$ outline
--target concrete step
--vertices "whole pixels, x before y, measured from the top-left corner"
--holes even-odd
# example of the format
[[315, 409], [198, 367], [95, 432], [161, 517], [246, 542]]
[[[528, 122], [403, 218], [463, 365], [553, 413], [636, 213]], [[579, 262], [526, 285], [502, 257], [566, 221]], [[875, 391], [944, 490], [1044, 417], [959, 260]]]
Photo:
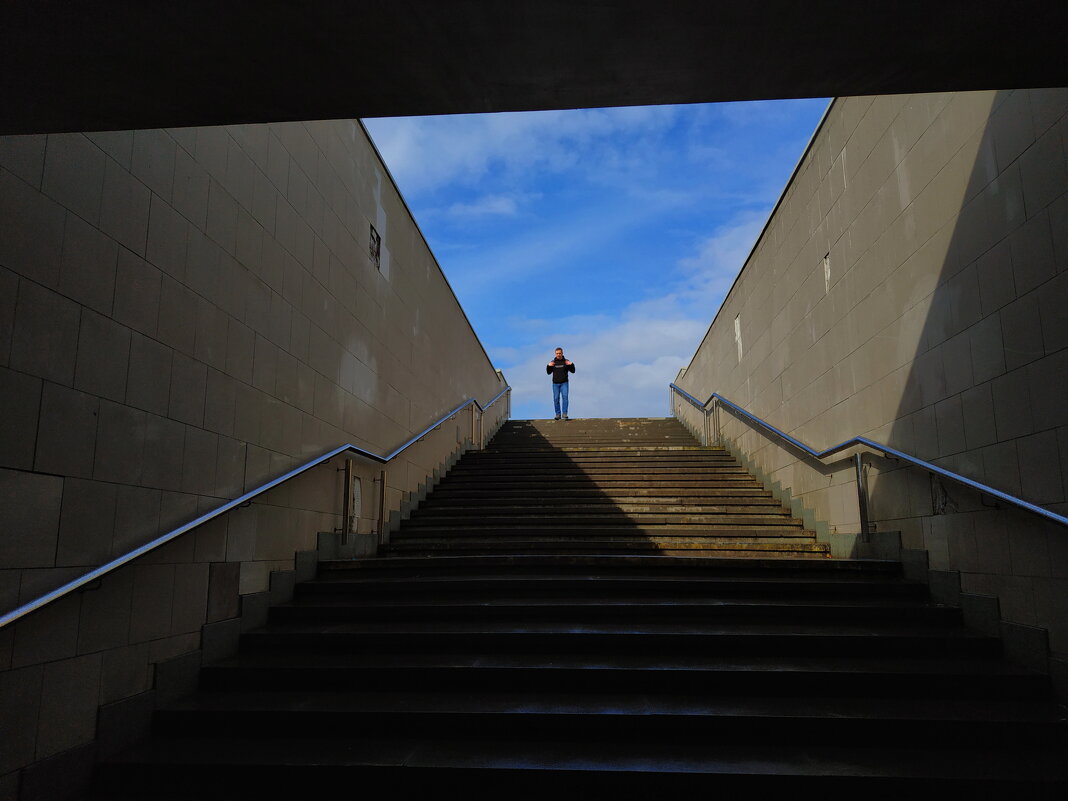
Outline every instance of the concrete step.
[[[242, 664], [255, 664], [255, 653], [304, 654], [313, 670], [321, 666], [316, 654], [401, 654], [405, 653], [452, 654], [454, 658], [492, 654], [539, 654], [562, 659], [567, 654], [582, 655], [591, 664], [618, 665], [625, 654], [655, 653], [682, 656], [747, 656], [806, 657], [825, 656], [995, 659], [1001, 656], [1001, 641], [955, 628], [904, 623], [873, 626], [860, 623], [698, 622], [526, 620], [520, 626], [510, 620], [481, 620], [385, 621], [329, 621], [274, 623], [263, 629], [241, 635]], [[207, 666], [202, 673], [202, 681], [220, 668]], [[658, 680], [677, 678], [661, 669]], [[531, 679], [554, 681], [548, 674]], [[473, 674], [461, 679], [475, 681]], [[426, 686], [404, 682], [405, 686]]]
[[527, 597], [457, 600], [366, 600], [356, 605], [347, 597], [318, 595], [299, 599], [296, 603], [279, 605], [271, 609], [271, 621], [280, 624], [306, 622], [371, 621], [378, 623], [389, 621], [445, 622], [450, 621], [509, 621], [514, 623], [562, 621], [587, 625], [596, 622], [626, 621], [630, 624], [663, 621], [677, 623], [791, 623], [797, 625], [817, 624], [862, 623], [875, 629], [906, 624], [918, 626], [959, 626], [962, 621], [960, 609], [934, 606], [917, 601], [876, 599], [848, 601], [800, 599], [783, 600], [668, 597], [645, 599], [626, 596], [591, 598], [581, 597], [561, 598]]
[[1065, 722], [1044, 703], [993, 699], [983, 704], [928, 698], [821, 697], [800, 699], [760, 696], [730, 697], [711, 695], [552, 694], [506, 692], [490, 695], [419, 692], [325, 692], [299, 691], [204, 694], [156, 710], [155, 720], [158, 733], [169, 738], [197, 736], [205, 727], [217, 736], [258, 737], [266, 729], [279, 729], [289, 737], [349, 736], [353, 731], [372, 731], [382, 737], [428, 737], [483, 739], [487, 737], [554, 739], [562, 732], [593, 741], [617, 741], [638, 737], [654, 740], [670, 736], [697, 738], [710, 745], [832, 743], [846, 737], [874, 745], [895, 746], [911, 734], [910, 746], [935, 745], [947, 738], [967, 738], [971, 743], [1007, 747], [1050, 747], [1065, 744]]
[[163, 786], [153, 797], [179, 799], [300, 798], [314, 782], [317, 799], [351, 798], [352, 787], [387, 786], [397, 797], [415, 797], [449, 788], [469, 799], [556, 797], [565, 786], [569, 797], [658, 797], [667, 789], [673, 795], [813, 793], [822, 799], [899, 799], [903, 793], [941, 796], [1059, 798], [1068, 790], [1068, 780], [1055, 748], [1030, 752], [992, 747], [963, 752], [939, 751], [935, 759], [925, 747], [866, 748], [862, 745], [725, 746], [711, 750], [706, 742], [648, 745], [597, 743], [561, 735], [548, 742], [510, 739], [461, 740], [385, 739], [351, 733], [346, 738], [246, 739], [178, 739], [147, 745], [103, 766], [98, 787], [112, 798], [145, 798], [131, 787]]
[[520, 524], [596, 525], [604, 523], [613, 524], [630, 521], [651, 524], [682, 525], [704, 523], [739, 523], [749, 525], [778, 525], [788, 521], [801, 526], [801, 521], [790, 517], [790, 511], [778, 506], [763, 507], [731, 506], [703, 507], [694, 506], [660, 507], [633, 505], [626, 509], [618, 505], [581, 507], [549, 501], [540, 508], [532, 505], [489, 508], [480, 506], [457, 509], [431, 507], [413, 511], [409, 524], [416, 525], [432, 520], [443, 521], [447, 524], [468, 525], [500, 525], [509, 521]]
[[[562, 500], [566, 499], [584, 503], [620, 503], [627, 502], [650, 503], [672, 502], [683, 503], [695, 502], [716, 503], [761, 502], [773, 500], [770, 492], [761, 487], [683, 487], [679, 488], [663, 487], [627, 486], [616, 488], [579, 487], [565, 485], [555, 490], [553, 497]], [[488, 491], [473, 487], [462, 487], [440, 484], [421, 505], [458, 502], [469, 503], [471, 498], [477, 498], [479, 503], [490, 501], [505, 503], [514, 500], [540, 502], [545, 496], [544, 489], [519, 486], [506, 490]]]
[[[600, 503], [554, 499], [550, 502], [554, 512], [562, 516], [589, 514], [628, 516], [633, 514], [734, 515], [756, 515], [791, 514], [779, 501], [770, 498], [764, 499], [741, 498], [732, 503], [728, 499], [716, 504], [698, 503], [679, 503], [679, 499], [632, 499], [628, 502], [613, 502], [607, 499]], [[421, 504], [412, 514], [412, 519], [430, 516], [483, 516], [545, 514], [546, 500], [538, 498], [504, 500], [488, 496], [477, 503], [455, 499], [443, 499]]]
[[461, 525], [447, 521], [445, 525], [432, 518], [423, 523], [413, 520], [391, 535], [391, 541], [399, 541], [409, 537], [450, 539], [475, 535], [497, 539], [506, 539], [514, 537], [540, 536], [556, 538], [580, 537], [586, 539], [597, 537], [662, 538], [675, 540], [701, 538], [738, 538], [797, 537], [814, 539], [815, 533], [804, 529], [799, 521], [791, 521], [787, 518], [780, 523], [764, 522], [750, 522], [743, 518], [715, 523], [622, 523], [614, 519], [606, 519], [597, 524], [582, 520], [571, 522], [550, 518], [539, 521], [509, 519], [504, 521], [488, 520], [480, 524], [472, 520]]
[[512, 487], [519, 488], [539, 487], [545, 489], [557, 488], [562, 490], [598, 488], [615, 489], [677, 488], [708, 489], [728, 489], [735, 488], [765, 490], [763, 486], [753, 478], [744, 476], [700, 477], [661, 475], [646, 477], [639, 474], [604, 476], [592, 476], [577, 473], [568, 475], [555, 474], [512, 476], [487, 475], [478, 477], [454, 475], [447, 476], [434, 491], [456, 488], [484, 487], [495, 491]]
[[422, 599], [428, 597], [441, 599], [474, 598], [485, 601], [502, 598], [604, 597], [624, 594], [649, 599], [667, 597], [690, 597], [720, 599], [759, 598], [782, 600], [839, 599], [906, 599], [918, 602], [927, 598], [926, 585], [877, 576], [843, 574], [836, 576], [777, 576], [689, 575], [679, 576], [636, 569], [629, 575], [605, 575], [588, 571], [575, 574], [499, 571], [489, 567], [477, 576], [445, 570], [427, 575], [389, 575], [324, 567], [316, 580], [299, 583], [296, 588], [296, 597], [345, 596], [354, 602], [364, 598]]
[[409, 577], [446, 576], [467, 577], [483, 575], [486, 571], [507, 571], [508, 575], [544, 574], [548, 570], [554, 575], [567, 577], [594, 571], [600, 576], [630, 576], [637, 570], [644, 576], [652, 575], [679, 578], [768, 578], [772, 580], [801, 577], [807, 580], [819, 578], [862, 581], [874, 576], [901, 578], [901, 563], [893, 560], [858, 559], [840, 559], [798, 562], [793, 560], [762, 557], [743, 562], [734, 559], [718, 560], [701, 557], [663, 557], [640, 554], [592, 555], [558, 553], [554, 554], [506, 554], [425, 558], [408, 556], [396, 556], [320, 561], [320, 570], [351, 575], [396, 576]]
[[498, 466], [477, 464], [457, 464], [449, 473], [450, 478], [490, 476], [511, 476], [515, 475], [532, 476], [550, 475], [562, 478], [575, 477], [609, 478], [615, 476], [648, 476], [653, 477], [677, 475], [681, 477], [741, 477], [751, 479], [750, 474], [744, 468], [734, 465], [711, 466], [703, 465], [681, 467], [669, 464], [648, 464], [636, 461], [632, 463], [615, 463], [592, 466], [572, 463], [562, 463], [557, 465], [503, 464]]

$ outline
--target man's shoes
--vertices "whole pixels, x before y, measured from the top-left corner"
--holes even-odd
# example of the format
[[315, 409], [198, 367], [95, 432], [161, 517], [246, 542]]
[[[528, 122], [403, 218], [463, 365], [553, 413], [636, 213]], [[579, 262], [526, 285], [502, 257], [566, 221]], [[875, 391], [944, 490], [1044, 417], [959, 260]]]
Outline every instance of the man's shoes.
[[562, 418], [564, 420], [569, 420], [568, 415], [564, 414]]
[[559, 420], [561, 419], [560, 415], [556, 415], [554, 418], [554, 420]]

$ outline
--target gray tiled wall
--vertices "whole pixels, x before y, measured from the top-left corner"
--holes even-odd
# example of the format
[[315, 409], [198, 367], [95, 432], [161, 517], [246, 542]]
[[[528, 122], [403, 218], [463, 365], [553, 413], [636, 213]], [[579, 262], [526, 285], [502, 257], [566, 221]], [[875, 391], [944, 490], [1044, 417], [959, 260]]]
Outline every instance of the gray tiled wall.
[[[9, 610], [337, 445], [350, 442], [383, 454], [468, 397], [489, 400], [501, 383], [361, 125], [351, 121], [0, 137], [0, 608]], [[199, 648], [203, 624], [217, 625], [239, 613], [238, 593], [265, 592], [272, 570], [292, 569], [294, 551], [315, 548], [317, 532], [339, 527], [341, 478], [330, 465], [169, 544], [101, 582], [0, 631], [0, 741], [5, 743], [1, 775], [91, 741], [99, 706], [151, 689], [155, 664]], [[431, 435], [388, 468], [387, 507], [394, 509], [470, 436], [463, 419]], [[377, 514], [372, 465], [359, 465], [366, 501], [358, 531], [371, 537]], [[369, 223], [379, 230], [390, 274], [378, 271], [368, 257]]]
[[[1064, 514], [1068, 507], [1068, 159], [1068, 89], [849, 98], [836, 100], [680, 384], [703, 399], [716, 390], [801, 440], [822, 449], [855, 435], [866, 435]], [[1068, 530], [1038, 524], [1025, 514], [992, 509], [989, 500], [875, 457], [870, 468], [872, 516], [880, 530], [901, 529], [906, 547], [927, 549], [934, 569], [960, 571], [963, 590], [998, 596], [1005, 619], [1049, 628], [1053, 654], [1068, 658]], [[723, 413], [725, 435], [838, 531], [857, 531], [859, 518], [851, 461], [816, 469]], [[740, 316], [744, 354], [739, 361], [734, 336], [734, 318]]]

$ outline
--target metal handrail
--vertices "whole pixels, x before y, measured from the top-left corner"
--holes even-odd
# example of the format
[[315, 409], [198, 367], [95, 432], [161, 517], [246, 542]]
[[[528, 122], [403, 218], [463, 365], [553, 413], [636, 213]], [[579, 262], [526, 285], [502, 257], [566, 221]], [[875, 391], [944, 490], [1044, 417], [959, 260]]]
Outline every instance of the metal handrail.
[[[1012, 495], [956, 473], [884, 444], [862, 436], [856, 436], [823, 450], [817, 450], [800, 441], [739, 406], [718, 393], [714, 393], [703, 403], [672, 382], [669, 388], [706, 414], [707, 422], [708, 404], [714, 402], [713, 415], [717, 406], [721, 404], [747, 421], [770, 432], [796, 448], [820, 460], [855, 446], [864, 446], [889, 458], [903, 461], [932, 473], [946, 478], [1063, 526], [1068, 526], [1068, 518]], [[717, 441], [719, 438], [719, 425], [717, 416], [715, 422]], [[863, 495], [860, 502], [865, 503], [866, 499]]]
[[336, 448], [202, 515], [51, 591], [5, 614], [0, 617], [0, 629], [32, 612], [57, 600], [190, 531], [236, 508], [341, 454], [351, 452], [367, 458], [379, 464], [386, 464], [450, 419], [474, 404], [481, 415], [512, 389], [506, 386], [484, 406], [473, 397], [461, 404], [387, 455], [383, 456], [371, 452], [350, 443]]

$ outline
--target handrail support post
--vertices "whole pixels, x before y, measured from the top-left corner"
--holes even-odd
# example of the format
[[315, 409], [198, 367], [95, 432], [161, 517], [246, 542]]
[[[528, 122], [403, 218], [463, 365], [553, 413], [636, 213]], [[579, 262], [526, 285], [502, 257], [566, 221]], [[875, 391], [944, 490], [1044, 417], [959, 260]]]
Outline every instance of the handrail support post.
[[387, 472], [385, 468], [380, 471], [379, 482], [379, 512], [377, 537], [380, 547], [384, 542], [384, 535], [386, 515], [386, 478]]
[[868, 493], [862, 453], [857, 452], [854, 456], [854, 461], [856, 476], [860, 525], [861, 534], [867, 534], [871, 531], [870, 526], [868, 506]]
[[352, 458], [345, 458], [343, 467], [345, 485], [343, 497], [343, 508], [341, 538], [341, 545], [347, 544], [349, 533], [355, 533], [354, 519], [353, 472], [354, 464]]
[[714, 429], [714, 441], [716, 446], [722, 446], [721, 437], [720, 421], [719, 410], [719, 402], [717, 398], [713, 398], [712, 417], [712, 421]]

